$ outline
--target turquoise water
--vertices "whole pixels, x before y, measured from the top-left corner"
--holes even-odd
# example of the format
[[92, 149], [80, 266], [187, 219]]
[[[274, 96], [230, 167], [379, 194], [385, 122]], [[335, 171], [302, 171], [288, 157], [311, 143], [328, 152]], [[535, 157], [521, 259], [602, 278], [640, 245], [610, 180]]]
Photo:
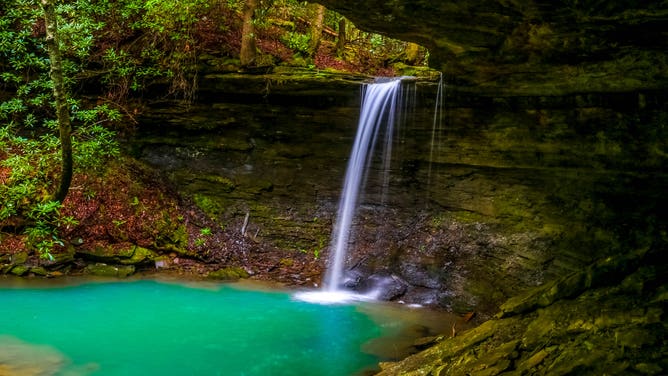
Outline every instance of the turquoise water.
[[[55, 288], [32, 288], [0, 287], [0, 374], [12, 373], [42, 375], [251, 375], [353, 375], [365, 369], [373, 368], [380, 359], [361, 350], [365, 342], [384, 335], [383, 329], [354, 305], [320, 305], [296, 301], [286, 292], [245, 290], [226, 285], [203, 288], [153, 281], [93, 283]], [[26, 371], [27, 367], [38, 368], [38, 372]]]

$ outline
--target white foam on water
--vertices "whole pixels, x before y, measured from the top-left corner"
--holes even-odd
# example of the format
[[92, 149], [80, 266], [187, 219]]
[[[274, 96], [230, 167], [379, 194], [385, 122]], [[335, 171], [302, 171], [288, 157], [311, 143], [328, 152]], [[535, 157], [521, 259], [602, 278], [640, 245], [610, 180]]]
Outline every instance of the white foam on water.
[[348, 304], [363, 301], [371, 301], [375, 299], [367, 295], [341, 290], [335, 290], [331, 291], [327, 290], [315, 290], [313, 291], [303, 291], [293, 294], [293, 299], [309, 303], [316, 304], [330, 305], [337, 304]]

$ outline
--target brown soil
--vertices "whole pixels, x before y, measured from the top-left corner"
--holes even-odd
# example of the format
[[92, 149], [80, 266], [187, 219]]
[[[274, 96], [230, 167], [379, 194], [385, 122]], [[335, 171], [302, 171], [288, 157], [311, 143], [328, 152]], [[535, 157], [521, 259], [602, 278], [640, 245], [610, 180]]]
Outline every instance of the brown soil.
[[[302, 285], [311, 286], [320, 282], [321, 262], [303, 253], [281, 250], [256, 241], [234, 230], [227, 230], [213, 218], [208, 216], [188, 199], [180, 196], [166, 184], [165, 180], [147, 167], [134, 160], [124, 158], [110, 163], [103, 175], [77, 175], [61, 210], [61, 215], [73, 217], [78, 224], [60, 226], [58, 233], [65, 246], [57, 246], [52, 253], [57, 255], [74, 246], [75, 250], [102, 248], [125, 248], [135, 245], [156, 251], [168, 262], [157, 272], [189, 278], [205, 278], [208, 272], [231, 266], [241, 267], [249, 273], [252, 279], [269, 280], [289, 285]], [[26, 236], [18, 229], [12, 233], [0, 233], [0, 256], [28, 251], [29, 257], [27, 264], [36, 265], [41, 263], [38, 253], [26, 245]], [[76, 256], [67, 274], [80, 274], [88, 262]], [[137, 265], [137, 272], [156, 272], [155, 264]]]

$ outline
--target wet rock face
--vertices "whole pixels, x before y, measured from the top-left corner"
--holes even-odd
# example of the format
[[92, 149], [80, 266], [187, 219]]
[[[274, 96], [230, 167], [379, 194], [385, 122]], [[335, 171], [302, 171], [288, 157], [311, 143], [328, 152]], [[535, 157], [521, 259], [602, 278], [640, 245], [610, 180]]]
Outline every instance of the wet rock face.
[[668, 29], [668, 6], [663, 2], [597, 1], [489, 0], [461, 1], [449, 0], [441, 1], [321, 0], [322, 4], [343, 14], [361, 28], [422, 44], [430, 50], [430, 66], [445, 72], [457, 84], [501, 92], [541, 94], [560, 94], [592, 90], [603, 91], [633, 88], [650, 88], [665, 87], [668, 80], [666, 52], [668, 48], [668, 40], [665, 36]]
[[615, 374], [632, 374], [655, 375], [664, 374], [668, 368], [668, 345], [660, 339], [666, 336], [668, 329], [665, 323], [666, 305], [666, 267], [656, 261], [662, 250], [634, 250], [628, 254], [608, 258], [591, 265], [585, 270], [570, 274], [512, 299], [505, 303], [496, 317], [475, 328], [451, 338], [440, 336], [434, 346], [396, 363], [382, 363], [380, 375], [414, 374], [431, 375], [468, 375], [476, 372], [488, 375], [510, 374], [557, 375], [575, 374], [584, 375]]
[[[667, 140], [665, 92], [639, 91], [561, 96], [490, 96], [447, 87], [443, 119], [434, 126], [435, 85], [419, 84], [415, 95], [417, 104], [396, 134], [388, 194], [383, 194], [378, 160], [371, 164], [361, 206], [355, 220], [347, 265], [350, 287], [366, 292], [381, 286], [380, 297], [414, 303], [436, 305], [458, 311], [495, 312], [500, 302], [516, 293], [578, 270], [595, 260], [655, 242], [665, 224], [668, 205], [663, 193], [668, 181], [665, 173]], [[175, 102], [155, 102], [144, 117], [131, 146], [138, 157], [162, 170], [182, 193], [191, 197], [231, 232], [244, 233], [250, 244], [267, 243], [285, 251], [285, 261], [267, 268], [289, 266], [291, 254], [310, 255], [326, 268], [331, 231], [359, 113], [359, 80], [308, 83], [280, 76], [248, 77], [249, 85], [242, 85], [244, 77], [204, 76], [198, 101], [188, 107]], [[268, 93], [257, 81], [277, 82]], [[308, 276], [317, 284], [319, 276]]]

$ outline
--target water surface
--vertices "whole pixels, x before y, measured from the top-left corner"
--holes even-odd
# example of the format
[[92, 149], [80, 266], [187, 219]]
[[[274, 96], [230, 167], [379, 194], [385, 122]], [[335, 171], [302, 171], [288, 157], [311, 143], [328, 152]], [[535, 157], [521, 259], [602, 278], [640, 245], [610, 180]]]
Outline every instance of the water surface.
[[60, 287], [0, 285], [0, 374], [53, 375], [353, 375], [374, 369], [380, 357], [363, 351], [366, 345], [396, 329], [396, 325], [370, 317], [361, 303], [332, 305], [312, 304], [295, 300], [289, 292], [248, 290], [230, 285], [185, 286], [181, 284], [145, 281], [88, 283]]

